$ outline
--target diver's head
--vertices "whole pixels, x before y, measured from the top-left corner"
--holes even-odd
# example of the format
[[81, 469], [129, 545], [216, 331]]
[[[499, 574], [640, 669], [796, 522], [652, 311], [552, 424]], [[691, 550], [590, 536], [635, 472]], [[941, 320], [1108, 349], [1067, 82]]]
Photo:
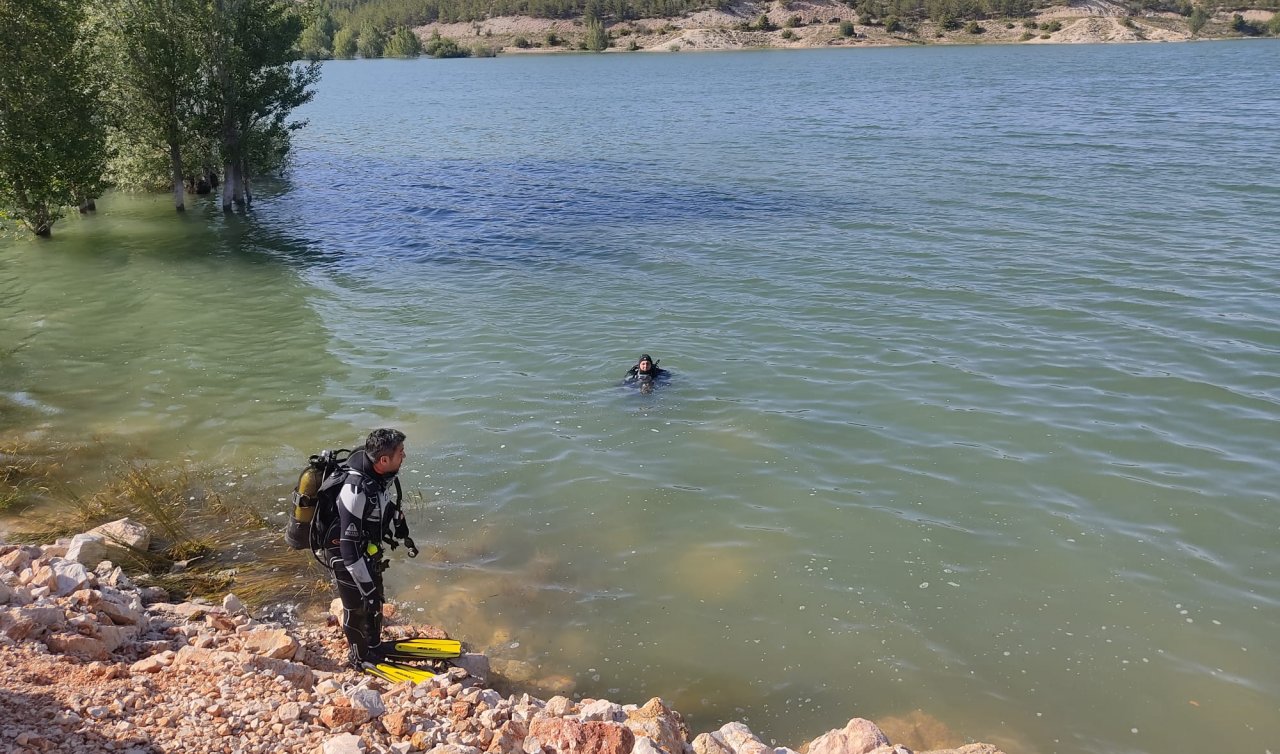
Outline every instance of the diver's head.
[[646, 353], [641, 355], [637, 364], [638, 372], [643, 373], [648, 373], [653, 371], [654, 364], [649, 354]]
[[372, 463], [374, 472], [382, 476], [394, 474], [398, 472], [405, 457], [404, 444], [405, 434], [395, 429], [382, 428], [372, 431], [366, 440], [364, 450]]

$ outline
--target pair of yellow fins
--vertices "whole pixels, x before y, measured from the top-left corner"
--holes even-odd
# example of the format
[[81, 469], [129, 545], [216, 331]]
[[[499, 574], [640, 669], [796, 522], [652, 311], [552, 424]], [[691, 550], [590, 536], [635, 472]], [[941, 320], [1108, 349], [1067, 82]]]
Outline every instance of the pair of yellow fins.
[[462, 646], [460, 642], [452, 639], [433, 639], [421, 637], [415, 637], [381, 642], [374, 650], [380, 658], [378, 661], [364, 663], [363, 672], [394, 683], [406, 681], [417, 683], [431, 679], [437, 673], [431, 669], [404, 664], [404, 661], [414, 662], [419, 661], [445, 660], [462, 656]]

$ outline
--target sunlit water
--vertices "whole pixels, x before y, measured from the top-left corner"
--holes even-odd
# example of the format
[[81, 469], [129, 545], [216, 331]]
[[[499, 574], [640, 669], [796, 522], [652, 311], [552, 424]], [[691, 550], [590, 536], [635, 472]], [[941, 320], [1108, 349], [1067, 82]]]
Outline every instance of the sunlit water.
[[[817, 51], [798, 53], [528, 57], [495, 60], [329, 63], [288, 179], [266, 184], [251, 216], [224, 217], [207, 203], [175, 219], [160, 198], [107, 197], [98, 216], [61, 223], [52, 242], [5, 240], [0, 249], [0, 424], [55, 438], [105, 438], [153, 458], [215, 464], [277, 488], [262, 505], [276, 511], [302, 456], [389, 424], [409, 433], [410, 517], [425, 555], [389, 571], [391, 592], [418, 618], [438, 623], [539, 683], [574, 677], [578, 694], [638, 702], [659, 694], [690, 715], [695, 733], [734, 718], [790, 746], [857, 715], [885, 721], [919, 708], [952, 732], [931, 747], [986, 739], [1017, 753], [1275, 751], [1280, 747], [1278, 424], [1280, 417], [1280, 268], [1275, 221], [1280, 215], [1280, 43], [1231, 44]], [[641, 350], [675, 372], [671, 384], [645, 396], [617, 384]]]

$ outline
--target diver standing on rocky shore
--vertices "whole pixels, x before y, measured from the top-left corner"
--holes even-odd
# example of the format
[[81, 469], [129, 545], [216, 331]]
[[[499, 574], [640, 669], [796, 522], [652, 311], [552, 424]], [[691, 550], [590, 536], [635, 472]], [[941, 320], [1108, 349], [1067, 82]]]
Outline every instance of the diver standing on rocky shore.
[[366, 662], [377, 662], [380, 658], [375, 650], [381, 638], [382, 606], [385, 599], [382, 572], [387, 566], [382, 545], [389, 526], [398, 540], [408, 536], [407, 524], [397, 502], [391, 498], [391, 488], [405, 457], [404, 434], [396, 429], [376, 429], [367, 438], [363, 449], [352, 453], [346, 464], [350, 467], [337, 498], [337, 537], [327, 537], [327, 557], [333, 573], [333, 581], [343, 605], [342, 629], [350, 646], [349, 659], [353, 668], [361, 670]]

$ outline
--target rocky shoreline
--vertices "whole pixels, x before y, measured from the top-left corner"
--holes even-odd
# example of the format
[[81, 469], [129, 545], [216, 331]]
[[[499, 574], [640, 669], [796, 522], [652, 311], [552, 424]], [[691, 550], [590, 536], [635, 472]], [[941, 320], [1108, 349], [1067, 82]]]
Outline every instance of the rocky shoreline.
[[[525, 694], [502, 695], [484, 654], [466, 654], [422, 684], [392, 684], [344, 669], [345, 644], [332, 616], [325, 626], [305, 627], [252, 616], [233, 594], [218, 605], [197, 601], [173, 603], [163, 588], [140, 586], [106, 557], [123, 544], [145, 551], [151, 538], [145, 528], [126, 519], [51, 545], [0, 545], [0, 657], [3, 661], [0, 736], [14, 754], [112, 752], [118, 754], [409, 754], [723, 754], [798, 754], [790, 748], [768, 746], [740, 722], [692, 737], [680, 714], [657, 697], [641, 705], [557, 696], [544, 700]], [[798, 749], [805, 754], [911, 754], [905, 746], [894, 746], [874, 723], [855, 717], [842, 729], [829, 731]], [[993, 745], [976, 743], [930, 754], [1001, 754]], [[388, 633], [444, 636], [444, 632], [429, 626], [398, 625]]]
[[[1243, 38], [1232, 26], [1236, 12], [1247, 22], [1266, 26], [1276, 12], [1257, 8], [1215, 12], [1197, 32], [1191, 32], [1187, 18], [1176, 13], [1148, 11], [1133, 16], [1129, 8], [1113, 0], [1073, 0], [1038, 10], [1026, 18], [990, 19], [943, 29], [928, 19], [898, 28], [887, 27], [884, 19], [869, 19], [839, 0], [743, 0], [723, 10], [706, 10], [668, 18], [648, 18], [607, 24], [611, 45], [606, 53], [942, 45], [1005, 44], [1061, 44], [1182, 41]], [[587, 29], [583, 19], [547, 19], [507, 15], [473, 22], [435, 23], [413, 29], [424, 42], [437, 34], [470, 49], [515, 54], [563, 53], [582, 50]], [[757, 23], [762, 16], [770, 21], [771, 29], [743, 28]]]

